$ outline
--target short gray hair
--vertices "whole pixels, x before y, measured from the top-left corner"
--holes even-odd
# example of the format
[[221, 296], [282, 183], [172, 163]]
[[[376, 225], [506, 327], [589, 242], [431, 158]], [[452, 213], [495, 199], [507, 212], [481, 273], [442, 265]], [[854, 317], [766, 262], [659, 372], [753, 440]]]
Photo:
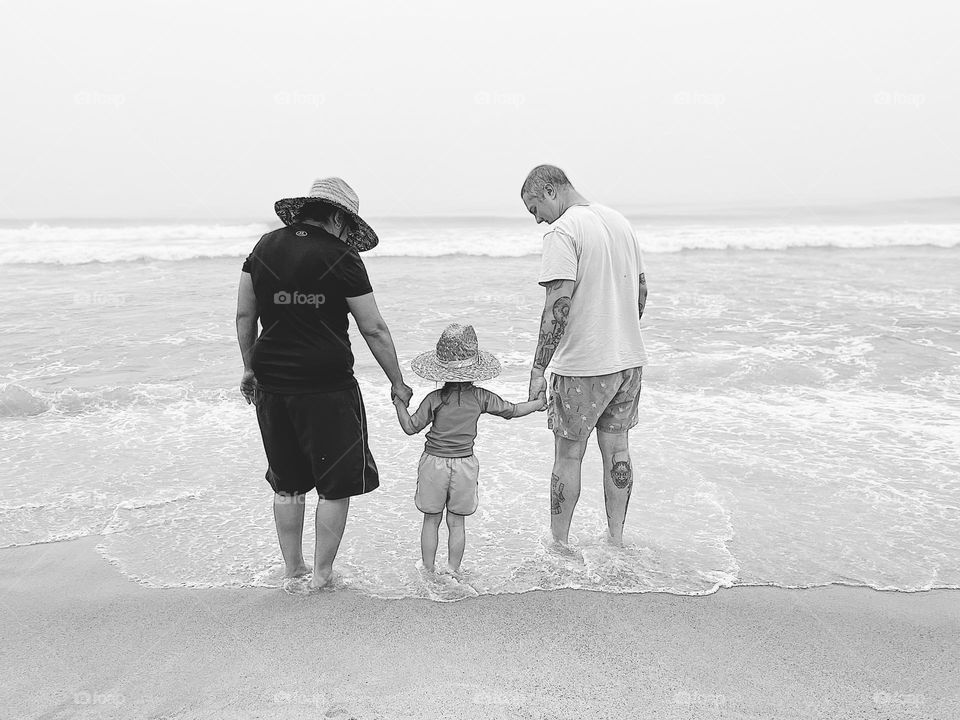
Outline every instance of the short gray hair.
[[556, 187], [573, 187], [563, 170], [555, 166], [543, 164], [536, 167], [529, 172], [521, 188], [521, 196], [528, 194], [536, 198], [542, 198], [545, 185], [550, 184]]

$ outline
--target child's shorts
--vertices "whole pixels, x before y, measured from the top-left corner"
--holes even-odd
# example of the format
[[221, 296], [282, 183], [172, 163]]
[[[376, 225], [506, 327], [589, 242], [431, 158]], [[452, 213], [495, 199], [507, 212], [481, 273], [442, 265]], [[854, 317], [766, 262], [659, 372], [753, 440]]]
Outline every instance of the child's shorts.
[[442, 512], [446, 508], [449, 512], [460, 515], [472, 515], [478, 507], [478, 487], [479, 463], [474, 455], [458, 458], [435, 457], [424, 452], [419, 462], [417, 486], [415, 497], [416, 506], [422, 513], [433, 514]]

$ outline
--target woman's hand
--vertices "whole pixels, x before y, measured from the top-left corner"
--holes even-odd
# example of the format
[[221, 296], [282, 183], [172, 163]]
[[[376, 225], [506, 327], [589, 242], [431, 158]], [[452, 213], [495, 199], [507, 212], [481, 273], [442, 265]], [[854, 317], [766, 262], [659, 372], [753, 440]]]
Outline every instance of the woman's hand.
[[408, 407], [413, 394], [412, 389], [401, 380], [398, 384], [392, 385], [391, 392], [391, 400], [399, 399], [402, 403], [404, 407]]
[[256, 405], [256, 396], [257, 382], [253, 370], [245, 370], [240, 383], [240, 391], [247, 403]]

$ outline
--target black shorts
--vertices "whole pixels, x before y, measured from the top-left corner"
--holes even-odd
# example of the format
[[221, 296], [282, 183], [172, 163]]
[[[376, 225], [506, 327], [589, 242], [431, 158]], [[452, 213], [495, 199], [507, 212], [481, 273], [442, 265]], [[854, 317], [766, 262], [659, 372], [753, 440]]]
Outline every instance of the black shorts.
[[276, 493], [284, 495], [301, 495], [315, 489], [322, 498], [333, 500], [367, 493], [379, 487], [378, 469], [369, 448], [366, 416], [359, 387], [355, 385], [348, 389], [306, 394], [278, 394], [257, 390], [256, 411], [268, 463], [266, 479]]

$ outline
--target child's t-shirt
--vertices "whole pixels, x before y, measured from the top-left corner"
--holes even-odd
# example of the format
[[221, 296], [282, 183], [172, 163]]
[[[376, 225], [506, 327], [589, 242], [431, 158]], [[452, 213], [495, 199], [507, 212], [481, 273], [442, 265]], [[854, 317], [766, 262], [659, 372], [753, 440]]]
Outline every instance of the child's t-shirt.
[[455, 390], [448, 392], [446, 402], [442, 399], [441, 390], [435, 390], [426, 396], [415, 413], [411, 417], [414, 429], [418, 432], [431, 425], [426, 435], [425, 453], [439, 457], [466, 457], [472, 455], [479, 417], [483, 412], [510, 419], [515, 416], [517, 406], [504, 400], [497, 395], [483, 388], [474, 386], [459, 391]]

